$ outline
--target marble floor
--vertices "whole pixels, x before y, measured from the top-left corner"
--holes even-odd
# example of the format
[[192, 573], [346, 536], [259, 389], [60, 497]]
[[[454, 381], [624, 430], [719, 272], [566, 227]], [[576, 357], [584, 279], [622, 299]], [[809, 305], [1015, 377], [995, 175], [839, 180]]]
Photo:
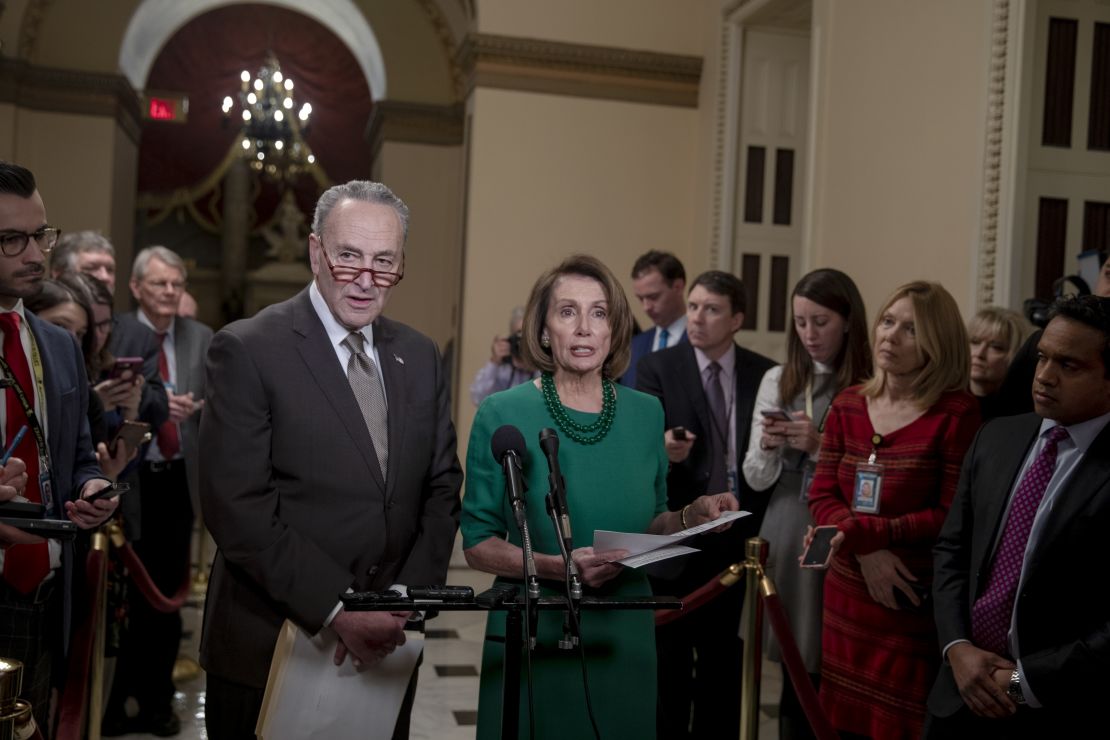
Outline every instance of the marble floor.
[[[479, 685], [478, 673], [486, 618], [480, 614], [471, 612], [444, 612], [429, 624], [411, 727], [411, 740], [473, 740]], [[174, 706], [182, 722], [181, 740], [207, 740], [204, 724], [204, 674], [199, 670], [195, 676], [179, 681]], [[782, 681], [778, 664], [764, 661], [762, 676], [760, 738], [777, 738], [777, 704]], [[186, 633], [181, 656], [196, 661], [203, 603], [201, 595], [186, 605], [183, 612]], [[448, 576], [451, 585], [470, 585], [477, 593], [488, 587], [493, 577], [468, 569], [457, 547]], [[124, 740], [146, 740], [155, 736], [144, 734], [123, 735]]]

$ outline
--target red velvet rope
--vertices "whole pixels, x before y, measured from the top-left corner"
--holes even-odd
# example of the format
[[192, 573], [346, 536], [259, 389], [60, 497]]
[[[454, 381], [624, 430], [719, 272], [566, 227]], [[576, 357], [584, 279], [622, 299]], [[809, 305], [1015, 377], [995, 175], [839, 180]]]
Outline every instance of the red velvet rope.
[[655, 623], [657, 627], [676, 621], [698, 609], [731, 587], [723, 584], [722, 579], [731, 572], [726, 570], [701, 587], [682, 598], [683, 609], [661, 609], [655, 611]]
[[770, 624], [779, 641], [784, 665], [807, 718], [818, 740], [835, 740], [839, 737], [820, 705], [817, 693], [810, 679], [790, 627], [789, 621], [780, 598], [776, 592], [762, 598]]
[[187, 553], [185, 560], [186, 567], [182, 584], [172, 598], [163, 595], [154, 583], [142, 562], [134, 551], [130, 543], [125, 542], [118, 550], [130, 574], [132, 580], [151, 607], [159, 612], [168, 613], [178, 610], [183, 606], [191, 589], [190, 569], [191, 553]]
[[88, 612], [75, 631], [71, 648], [66, 680], [61, 695], [56, 740], [79, 740], [85, 736], [85, 728], [89, 689], [91, 682], [90, 671], [97, 615], [102, 615], [104, 610], [105, 574], [104, 565], [106, 554], [103, 550], [91, 550], [86, 558], [86, 596], [84, 603], [88, 605]]

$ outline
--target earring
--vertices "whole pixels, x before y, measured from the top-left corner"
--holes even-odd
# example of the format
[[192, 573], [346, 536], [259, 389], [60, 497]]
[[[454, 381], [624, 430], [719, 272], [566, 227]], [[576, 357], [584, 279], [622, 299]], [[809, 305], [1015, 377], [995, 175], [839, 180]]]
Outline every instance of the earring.
[[545, 332], [541, 337], [541, 346], [546, 349], [550, 348], [550, 340], [548, 335]]

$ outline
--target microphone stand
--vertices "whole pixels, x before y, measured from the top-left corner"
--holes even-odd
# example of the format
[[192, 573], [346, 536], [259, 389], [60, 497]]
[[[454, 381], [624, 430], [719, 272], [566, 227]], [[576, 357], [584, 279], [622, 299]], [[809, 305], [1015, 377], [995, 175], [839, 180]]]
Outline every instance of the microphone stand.
[[[535, 650], [537, 637], [538, 615], [537, 603], [540, 596], [540, 587], [534, 557], [534, 553], [530, 531], [527, 520], [526, 504], [523, 497], [513, 497], [510, 492], [509, 496], [517, 525], [521, 535], [524, 571], [526, 583], [525, 608], [528, 627], [528, 650]], [[518, 458], [515, 454], [507, 456], [503, 464], [520, 466]], [[509, 491], [508, 477], [506, 477], [506, 487]]]
[[571, 538], [564, 531], [562, 524], [562, 517], [557, 513], [554, 501], [555, 495], [553, 490], [546, 496], [546, 507], [555, 529], [557, 535], [556, 539], [565, 565], [568, 598], [567, 603], [568, 610], [564, 613], [563, 637], [558, 644], [559, 649], [570, 650], [577, 646], [580, 640], [579, 629], [579, 607], [582, 596], [582, 586], [577, 568], [568, 550], [567, 543]]

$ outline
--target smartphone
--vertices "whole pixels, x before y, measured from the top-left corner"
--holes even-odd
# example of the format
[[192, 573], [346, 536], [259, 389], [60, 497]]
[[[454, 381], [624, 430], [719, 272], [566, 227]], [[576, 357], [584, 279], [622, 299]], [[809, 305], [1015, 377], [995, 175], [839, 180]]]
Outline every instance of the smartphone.
[[760, 412], [764, 418], [788, 422], [793, 420], [788, 413], [781, 409], [765, 409]]
[[54, 539], [71, 539], [75, 537], [78, 531], [77, 525], [69, 520], [62, 520], [1, 516], [0, 523], [1, 523], [34, 535]]
[[150, 424], [145, 422], [129, 421], [124, 421], [109, 445], [109, 450], [113, 451], [117, 449], [116, 444], [121, 441], [130, 449], [135, 449], [145, 442], [150, 441]]
[[92, 503], [101, 499], [113, 499], [131, 490], [131, 484], [124, 482], [116, 482], [109, 486], [101, 489], [84, 498], [85, 501]]
[[134, 376], [140, 375], [142, 370], [143, 362], [143, 358], [139, 357], [118, 357], [115, 361], [108, 375], [109, 379], [119, 379], [125, 371], [131, 371]]
[[688, 438], [686, 429], [681, 426], [672, 428], [672, 435], [675, 440], [682, 441], [686, 441]]
[[893, 594], [896, 602], [901, 609], [909, 611], [922, 610], [928, 608], [931, 596], [931, 588], [923, 585], [917, 582], [908, 582], [912, 590], [917, 597], [920, 603], [916, 607], [900, 588], [893, 588]]
[[832, 552], [830, 542], [839, 530], [835, 525], [816, 527], [814, 535], [809, 545], [804, 552], [801, 564], [802, 568], [827, 568]]

